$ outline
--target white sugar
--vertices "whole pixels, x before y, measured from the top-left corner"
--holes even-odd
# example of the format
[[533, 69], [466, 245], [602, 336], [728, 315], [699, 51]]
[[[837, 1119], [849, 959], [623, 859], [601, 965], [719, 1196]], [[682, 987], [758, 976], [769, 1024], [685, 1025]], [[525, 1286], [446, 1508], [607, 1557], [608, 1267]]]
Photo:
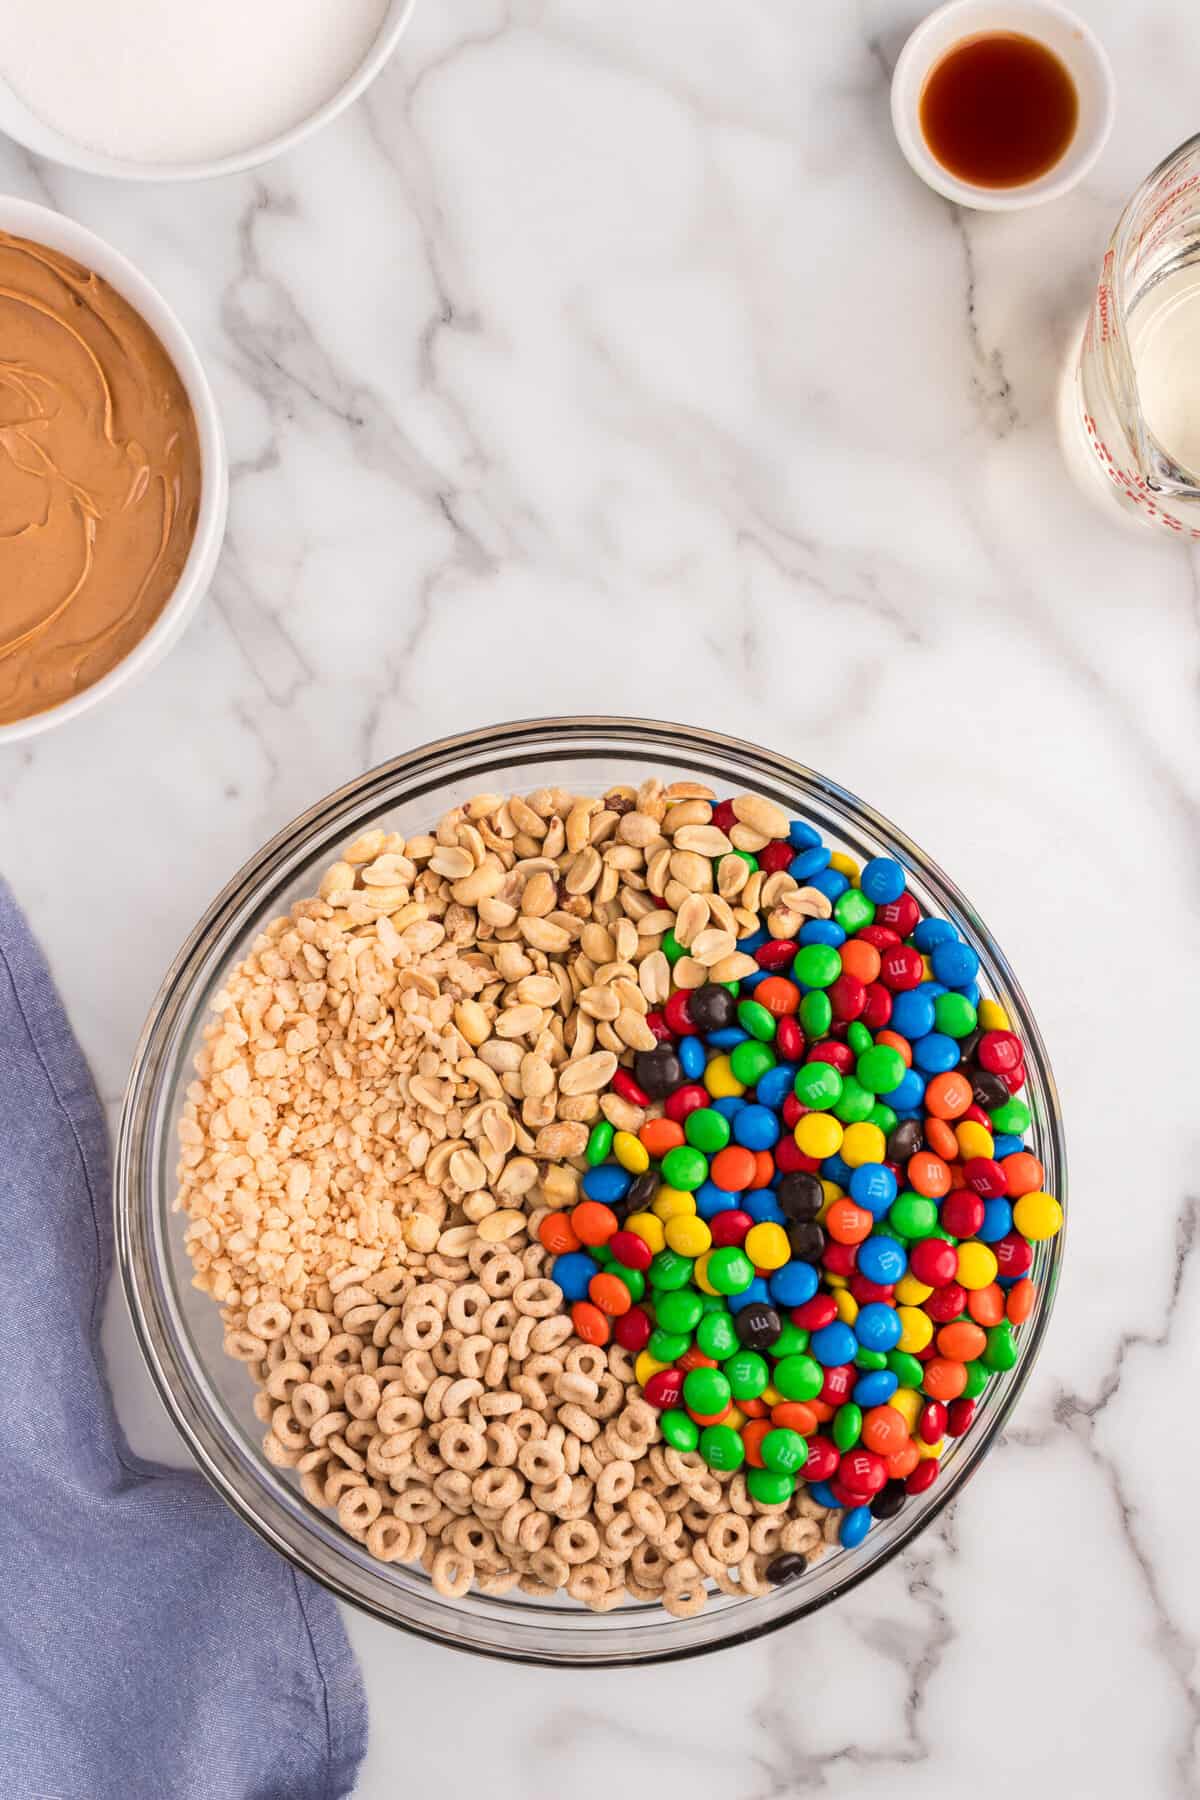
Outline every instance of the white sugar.
[[234, 155], [292, 128], [331, 97], [355, 73], [379, 33], [390, 0], [4, 0], [0, 74], [30, 110], [63, 135], [98, 152], [139, 161], [181, 163]]

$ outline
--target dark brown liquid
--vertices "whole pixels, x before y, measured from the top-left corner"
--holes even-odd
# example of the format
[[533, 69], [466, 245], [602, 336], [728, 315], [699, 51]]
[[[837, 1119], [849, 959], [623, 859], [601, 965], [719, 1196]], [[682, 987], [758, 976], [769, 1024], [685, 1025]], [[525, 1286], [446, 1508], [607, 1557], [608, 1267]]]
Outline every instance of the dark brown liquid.
[[1049, 171], [1067, 150], [1078, 124], [1078, 98], [1074, 82], [1062, 61], [1042, 43], [1017, 33], [997, 32], [965, 39], [946, 53], [928, 76], [920, 101], [920, 127], [931, 153], [952, 176], [978, 187], [1007, 188], [1031, 182]]

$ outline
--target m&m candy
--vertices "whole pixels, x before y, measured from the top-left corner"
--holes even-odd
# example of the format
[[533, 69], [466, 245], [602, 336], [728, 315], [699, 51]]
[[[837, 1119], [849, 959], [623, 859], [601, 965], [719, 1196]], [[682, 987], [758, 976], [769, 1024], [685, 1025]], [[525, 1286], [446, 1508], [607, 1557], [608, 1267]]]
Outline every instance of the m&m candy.
[[[1026, 1141], [1034, 1120], [1024, 1089], [1027, 1052], [999, 1003], [981, 991], [981, 957], [949, 921], [923, 915], [901, 861], [880, 855], [862, 865], [828, 849], [804, 820], [744, 856], [772, 880], [784, 876], [815, 899], [787, 937], [769, 920], [737, 945], [756, 971], [735, 981], [676, 986], [653, 1015], [654, 1048], [628, 1054], [611, 1081], [614, 1095], [644, 1116], [637, 1131], [598, 1120], [588, 1134], [579, 1204], [544, 1218], [538, 1232], [578, 1335], [593, 1343], [614, 1340], [636, 1358], [635, 1371], [670, 1449], [699, 1456], [720, 1479], [739, 1479], [757, 1506], [778, 1509], [803, 1490], [841, 1513], [838, 1541], [849, 1550], [937, 1480], [946, 1449], [974, 1428], [989, 1387], [1018, 1361], [1020, 1332], [1038, 1307], [1038, 1249], [1062, 1230], [1063, 1206], [1046, 1188], [1044, 1163]], [[785, 1551], [766, 1567], [771, 1582], [802, 1575], [806, 1559]], [[685, 946], [675, 942], [666, 964], [681, 974]]]

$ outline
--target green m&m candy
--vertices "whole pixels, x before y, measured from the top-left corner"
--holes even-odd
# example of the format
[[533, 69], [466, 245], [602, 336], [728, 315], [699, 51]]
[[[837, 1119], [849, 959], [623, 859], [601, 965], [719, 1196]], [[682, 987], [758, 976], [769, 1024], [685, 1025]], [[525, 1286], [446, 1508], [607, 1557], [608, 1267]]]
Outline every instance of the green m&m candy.
[[664, 1440], [673, 1448], [685, 1454], [695, 1451], [699, 1445], [700, 1429], [696, 1423], [686, 1412], [679, 1409], [671, 1409], [661, 1413], [659, 1422]]
[[700, 1454], [709, 1467], [722, 1472], [734, 1471], [740, 1468], [745, 1456], [745, 1446], [739, 1433], [731, 1425], [709, 1425], [700, 1433], [699, 1444]]
[[910, 1192], [901, 1194], [890, 1208], [887, 1217], [898, 1233], [906, 1239], [921, 1239], [931, 1235], [938, 1229], [939, 1217], [936, 1201]]
[[808, 1445], [799, 1433], [788, 1428], [778, 1428], [765, 1434], [758, 1449], [767, 1470], [792, 1476], [802, 1470], [808, 1458]]
[[863, 1421], [862, 1411], [855, 1402], [847, 1402], [838, 1408], [832, 1423], [832, 1434], [833, 1440], [838, 1449], [845, 1452], [853, 1448], [861, 1436]]
[[798, 1019], [803, 1030], [809, 1039], [821, 1038], [827, 1034], [832, 1023], [832, 1003], [824, 990], [813, 990], [803, 996], [798, 1011]]
[[602, 1118], [593, 1126], [589, 1135], [585, 1154], [586, 1160], [590, 1167], [596, 1167], [603, 1163], [610, 1154], [615, 1133], [613, 1125], [606, 1119]]
[[790, 1318], [784, 1318], [781, 1323], [779, 1335], [770, 1347], [772, 1357], [778, 1360], [803, 1353], [808, 1348], [810, 1333], [794, 1324]]
[[[665, 1332], [688, 1334], [695, 1330], [703, 1314], [703, 1305], [701, 1297], [693, 1288], [664, 1292], [655, 1303], [655, 1313], [658, 1327]], [[659, 1360], [674, 1360], [660, 1357]]]
[[887, 1354], [886, 1363], [889, 1370], [895, 1374], [901, 1388], [916, 1390], [920, 1388], [923, 1375], [923, 1365], [919, 1359], [907, 1352], [894, 1350]]
[[808, 1401], [819, 1395], [824, 1384], [824, 1373], [820, 1364], [812, 1357], [806, 1354], [795, 1354], [782, 1358], [775, 1366], [773, 1385], [788, 1400]]
[[767, 1362], [760, 1354], [751, 1350], [743, 1350], [731, 1356], [725, 1363], [723, 1370], [729, 1381], [734, 1400], [756, 1399], [769, 1384], [769, 1372]]
[[838, 1120], [844, 1124], [858, 1123], [869, 1119], [877, 1103], [872, 1094], [862, 1086], [854, 1075], [841, 1076], [841, 1095], [832, 1109]]
[[990, 1112], [989, 1116], [996, 1132], [1022, 1137], [1029, 1128], [1031, 1117], [1030, 1110], [1026, 1103], [1015, 1097]]
[[767, 1043], [772, 1042], [775, 1036], [776, 1018], [762, 1004], [751, 999], [741, 1001], [737, 1009], [738, 1024], [753, 1037]]
[[697, 1108], [689, 1114], [684, 1123], [684, 1132], [689, 1144], [708, 1155], [714, 1154], [729, 1143], [731, 1135], [731, 1127], [728, 1119], [714, 1108], [703, 1106]]
[[833, 919], [848, 935], [852, 935], [873, 921], [875, 914], [875, 905], [861, 890], [852, 887], [845, 890], [833, 904]]
[[951, 991], [937, 997], [934, 1002], [935, 1026], [938, 1031], [954, 1039], [966, 1038], [977, 1027], [977, 1009], [966, 996]]
[[669, 1249], [664, 1249], [653, 1256], [648, 1272], [651, 1288], [669, 1290], [680, 1289], [690, 1284], [693, 1270], [693, 1260]]
[[811, 1111], [819, 1111], [833, 1109], [842, 1096], [843, 1084], [841, 1074], [832, 1064], [822, 1061], [815, 1061], [801, 1065], [796, 1073], [792, 1086], [797, 1100]]
[[[981, 1360], [967, 1364], [967, 1378], [962, 1397], [968, 1400], [976, 1399], [985, 1391], [992, 1373]], [[907, 1386], [917, 1386], [919, 1383], [902, 1383]]]
[[669, 1186], [685, 1192], [692, 1192], [701, 1186], [708, 1176], [708, 1165], [705, 1156], [691, 1144], [685, 1144], [671, 1148], [662, 1160], [661, 1171], [663, 1181]]
[[1012, 1326], [1007, 1320], [987, 1330], [987, 1343], [982, 1355], [982, 1361], [988, 1371], [997, 1372], [1012, 1368], [1017, 1360], [1017, 1347]]
[[705, 1313], [696, 1329], [696, 1343], [702, 1353], [716, 1361], [723, 1362], [735, 1354], [740, 1345], [732, 1318], [722, 1305], [721, 1310]]
[[841, 958], [836, 948], [828, 944], [814, 943], [801, 946], [793, 960], [793, 972], [797, 980], [809, 989], [827, 989], [838, 979], [842, 968]]
[[747, 1088], [755, 1086], [764, 1074], [776, 1064], [776, 1055], [766, 1044], [752, 1038], [735, 1046], [730, 1056], [730, 1069], [735, 1078]]
[[752, 1498], [764, 1505], [782, 1504], [791, 1498], [795, 1490], [794, 1477], [786, 1472], [765, 1468], [751, 1468], [746, 1475], [747, 1489]]
[[673, 1333], [657, 1328], [651, 1332], [646, 1347], [650, 1355], [658, 1361], [665, 1364], [673, 1363], [690, 1347], [691, 1339], [690, 1333]]
[[731, 1397], [730, 1382], [722, 1371], [701, 1366], [687, 1371], [683, 1385], [683, 1398], [689, 1411], [702, 1416], [720, 1415], [730, 1403]]
[[718, 1248], [710, 1254], [707, 1266], [707, 1278], [711, 1286], [720, 1293], [730, 1295], [741, 1293], [754, 1280], [754, 1266], [743, 1251], [733, 1246]]
[[863, 1052], [858, 1058], [855, 1072], [860, 1083], [873, 1094], [877, 1095], [890, 1093], [900, 1085], [906, 1075], [906, 1064], [898, 1051], [887, 1045], [873, 1044], [871, 1048]]
[[640, 1302], [645, 1293], [646, 1285], [645, 1275], [641, 1271], [618, 1264], [614, 1257], [609, 1264], [609, 1271], [617, 1277], [628, 1290], [634, 1303]]

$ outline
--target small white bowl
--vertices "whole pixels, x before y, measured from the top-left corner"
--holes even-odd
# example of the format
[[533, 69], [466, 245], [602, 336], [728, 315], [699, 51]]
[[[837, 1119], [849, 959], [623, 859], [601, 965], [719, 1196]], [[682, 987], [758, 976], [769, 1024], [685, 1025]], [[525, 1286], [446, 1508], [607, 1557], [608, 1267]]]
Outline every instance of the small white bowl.
[[133, 306], [159, 337], [179, 376], [190, 401], [197, 426], [201, 458], [201, 484], [197, 524], [190, 551], [175, 588], [152, 627], [113, 669], [69, 700], [29, 717], [0, 725], [0, 748], [46, 731], [85, 712], [149, 670], [175, 644], [210, 584], [224, 537], [228, 500], [228, 461], [217, 404], [193, 344], [161, 295], [123, 255], [74, 220], [41, 205], [0, 195], [0, 229], [59, 251], [99, 274]]
[[[1111, 131], [1115, 110], [1115, 81], [1108, 55], [1085, 21], [1051, 0], [1019, 0], [1013, 4], [996, 4], [991, 0], [952, 0], [923, 19], [907, 40], [896, 64], [891, 87], [892, 119], [898, 142], [910, 166], [934, 190], [956, 203], [981, 210], [1014, 210], [1058, 198], [1080, 181], [1097, 159]], [[951, 48], [969, 38], [993, 32], [1015, 32], [1038, 40], [1057, 55], [1069, 71], [1078, 93], [1079, 113], [1075, 135], [1063, 156], [1042, 177], [1016, 186], [999, 188], [978, 186], [955, 178], [932, 154], [922, 132], [919, 114], [921, 97], [930, 72]]]
[[38, 155], [89, 174], [133, 181], [152, 182], [189, 181], [234, 174], [251, 169], [295, 147], [340, 115], [362, 94], [386, 64], [408, 24], [416, 0], [392, 0], [377, 37], [355, 73], [320, 107], [287, 131], [237, 153], [210, 160], [187, 162], [155, 162], [113, 157], [80, 144], [45, 123], [28, 107], [0, 77], [0, 130]]

